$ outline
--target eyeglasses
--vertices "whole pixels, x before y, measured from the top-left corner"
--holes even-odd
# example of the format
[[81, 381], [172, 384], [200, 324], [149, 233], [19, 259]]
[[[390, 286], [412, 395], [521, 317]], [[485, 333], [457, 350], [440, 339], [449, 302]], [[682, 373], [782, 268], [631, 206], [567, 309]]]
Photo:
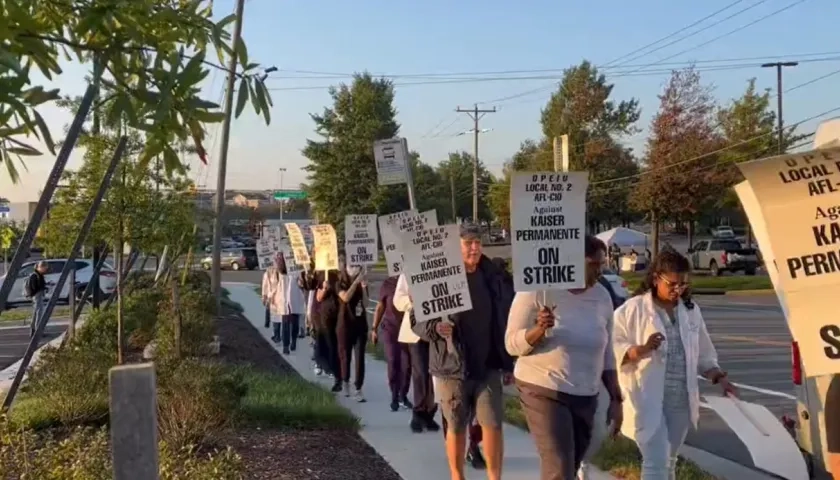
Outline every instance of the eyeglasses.
[[659, 280], [669, 289], [675, 291], [682, 291], [686, 290], [689, 286], [689, 282], [674, 282], [662, 276], [658, 276]]

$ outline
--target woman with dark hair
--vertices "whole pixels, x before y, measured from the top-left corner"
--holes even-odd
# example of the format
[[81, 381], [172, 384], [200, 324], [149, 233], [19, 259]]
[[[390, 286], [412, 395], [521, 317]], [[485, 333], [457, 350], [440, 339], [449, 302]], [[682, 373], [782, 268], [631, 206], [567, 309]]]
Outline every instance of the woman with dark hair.
[[338, 320], [336, 334], [341, 377], [344, 382], [344, 388], [345, 396], [351, 396], [350, 381], [350, 368], [352, 357], [355, 357], [354, 398], [359, 402], [366, 402], [362, 390], [365, 372], [365, 352], [368, 335], [368, 328], [364, 298], [367, 286], [364, 274], [360, 267], [347, 265], [345, 252], [339, 251], [338, 260], [339, 269], [336, 289], [338, 302]]
[[339, 299], [337, 295], [338, 271], [316, 271], [316, 293], [315, 298], [318, 303], [318, 348], [324, 367], [334, 377], [333, 392], [340, 392], [342, 388], [342, 377], [339, 363], [337, 330], [339, 313]]
[[508, 353], [517, 358], [514, 374], [520, 394], [520, 402], [540, 457], [542, 480], [574, 480], [590, 442], [601, 383], [608, 389], [610, 400], [606, 419], [612, 423], [614, 433], [622, 423], [621, 394], [617, 380], [615, 360], [611, 344], [613, 305], [608, 291], [598, 282], [605, 260], [606, 246], [594, 236], [585, 236], [585, 287], [578, 289], [537, 292], [517, 292], [510, 310], [505, 342]]
[[272, 266], [267, 269], [263, 276], [261, 289], [263, 304], [269, 309], [273, 330], [272, 340], [278, 344], [282, 342], [282, 322], [285, 309], [285, 287], [287, 272], [284, 259], [281, 253], [274, 256]]
[[615, 357], [619, 364], [619, 381], [626, 400], [624, 404], [624, 433], [637, 442], [643, 458], [641, 478], [645, 480], [659, 480], [674, 479], [678, 452], [691, 426], [696, 426], [699, 416], [699, 393], [697, 376], [701, 375], [722, 388], [725, 395], [735, 395], [735, 390], [724, 371], [719, 368], [716, 351], [711, 341], [699, 308], [692, 300], [689, 284], [690, 263], [684, 256], [672, 249], [664, 249], [653, 260], [640, 287], [631, 298], [615, 312], [613, 338]]

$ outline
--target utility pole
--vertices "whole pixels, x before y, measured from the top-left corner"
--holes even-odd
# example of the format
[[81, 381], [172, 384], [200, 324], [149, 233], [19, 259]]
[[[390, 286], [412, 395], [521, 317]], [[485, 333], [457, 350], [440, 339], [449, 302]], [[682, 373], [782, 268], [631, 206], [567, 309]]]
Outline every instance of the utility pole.
[[766, 63], [761, 65], [762, 68], [775, 68], [777, 71], [777, 108], [778, 142], [778, 152], [780, 155], [785, 153], [783, 134], [783, 92], [782, 88], [783, 82], [783, 77], [782, 73], [783, 67], [793, 67], [798, 66], [798, 62], [774, 62], [772, 63]]
[[[217, 310], [221, 310], [221, 249], [222, 219], [225, 202], [226, 167], [231, 124], [233, 113], [233, 99], [238, 59], [236, 54], [232, 53], [229, 60], [227, 76], [224, 110], [225, 114], [222, 127], [222, 134], [217, 175], [217, 182], [212, 255], [212, 276], [211, 287], [216, 299]], [[231, 39], [231, 49], [234, 53], [241, 37], [244, 7], [245, 0], [237, 0], [233, 35]]]
[[479, 122], [481, 118], [488, 113], [495, 113], [497, 108], [487, 109], [479, 109], [477, 103], [472, 110], [466, 109], [456, 108], [456, 112], [468, 114], [474, 123], [473, 134], [474, 132], [474, 148], [473, 171], [473, 222], [478, 224], [478, 165], [479, 159], [478, 155], [479, 147]]
[[[778, 154], [781, 155], [785, 153], [783, 123], [783, 67], [797, 67], [799, 62], [791, 61], [789, 62], [775, 62], [762, 64], [761, 68], [775, 68], [777, 75], [777, 118]], [[747, 221], [746, 234], [746, 242], [748, 248], [752, 246], [752, 234], [751, 227]]]

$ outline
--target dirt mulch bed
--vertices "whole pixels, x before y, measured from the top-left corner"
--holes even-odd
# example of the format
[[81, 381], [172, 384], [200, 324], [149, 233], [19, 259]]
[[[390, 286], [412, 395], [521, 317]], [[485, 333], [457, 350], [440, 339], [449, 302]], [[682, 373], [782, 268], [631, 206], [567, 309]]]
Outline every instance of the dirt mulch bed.
[[[224, 443], [231, 446], [242, 458], [247, 479], [294, 480], [402, 480], [384, 459], [355, 432], [342, 430], [286, 431], [268, 429], [238, 428], [224, 439]], [[227, 309], [216, 321], [216, 328], [222, 344], [220, 354], [223, 360], [233, 363], [248, 363], [258, 368], [295, 375], [299, 375], [242, 315]]]

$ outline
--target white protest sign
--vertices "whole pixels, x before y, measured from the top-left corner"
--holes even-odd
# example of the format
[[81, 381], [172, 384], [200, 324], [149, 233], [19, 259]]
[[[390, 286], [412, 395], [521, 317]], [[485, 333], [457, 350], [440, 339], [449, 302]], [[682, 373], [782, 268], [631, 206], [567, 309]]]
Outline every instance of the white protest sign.
[[405, 232], [400, 236], [404, 258], [403, 266], [411, 297], [416, 321], [420, 322], [470, 310], [472, 305], [460, 247], [460, 227], [455, 224]]
[[511, 215], [512, 265], [515, 291], [561, 290], [585, 287], [585, 254], [584, 243], [586, 223], [586, 195], [588, 184], [588, 172], [514, 172], [510, 188]]
[[[840, 147], [779, 156], [738, 164], [750, 188], [736, 189], [747, 212], [754, 229], [763, 226], [766, 234], [765, 243], [771, 251], [771, 260], [767, 259], [763, 244], [759, 243], [766, 262], [774, 261], [776, 269], [774, 283], [779, 297], [784, 300], [789, 328], [799, 345], [805, 372], [808, 377], [840, 373], [840, 323], [836, 314], [836, 302], [830, 294], [840, 288], [840, 178]], [[748, 194], [750, 189], [754, 195], [754, 199]]]
[[256, 249], [260, 270], [266, 270], [272, 266], [275, 253], [273, 250], [271, 240], [264, 236], [256, 241]]
[[704, 395], [705, 405], [714, 410], [736, 434], [748, 450], [756, 467], [788, 480], [805, 480], [809, 478], [803, 456], [794, 439], [775, 415], [764, 406], [726, 397]]
[[377, 238], [377, 217], [374, 213], [373, 215], [349, 215], [345, 217], [345, 250], [347, 257], [348, 265], [355, 266], [362, 266], [373, 265], [378, 261]]
[[333, 226], [328, 224], [310, 225], [314, 240], [315, 270], [323, 271], [338, 270], [338, 258], [337, 237]]
[[287, 275], [294, 276], [291, 281], [296, 281], [296, 277], [303, 269], [303, 267], [295, 262], [294, 250], [288, 240], [288, 239], [280, 240], [280, 252], [284, 258], [287, 271]]
[[402, 270], [402, 258], [401, 237], [402, 233], [430, 227], [438, 225], [436, 211], [430, 210], [419, 214], [414, 210], [409, 210], [379, 217], [380, 232], [382, 236], [383, 245], [389, 276], [395, 276], [400, 274]]
[[288, 236], [289, 242], [294, 254], [294, 263], [307, 267], [311, 262], [310, 257], [303, 234], [299, 226], [294, 223], [287, 223], [284, 225]]
[[406, 139], [401, 138], [396, 138], [392, 139], [384, 140], [374, 142], [374, 156], [378, 180], [378, 185], [394, 185], [407, 183], [407, 179], [408, 171], [407, 167], [408, 151]]

